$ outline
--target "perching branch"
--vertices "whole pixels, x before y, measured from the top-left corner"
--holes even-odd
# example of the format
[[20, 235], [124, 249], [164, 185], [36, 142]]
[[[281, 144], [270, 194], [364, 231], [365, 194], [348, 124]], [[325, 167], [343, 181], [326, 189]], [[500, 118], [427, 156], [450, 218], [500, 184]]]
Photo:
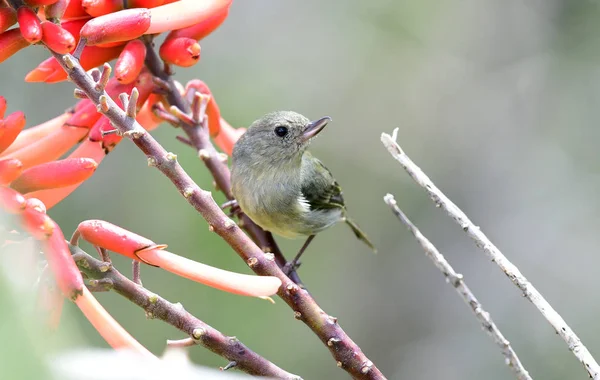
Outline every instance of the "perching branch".
[[[187, 141], [196, 151], [213, 177], [217, 188], [222, 191], [228, 200], [234, 199], [231, 189], [230, 170], [226, 161], [221, 159], [219, 154], [213, 145], [210, 139], [208, 128], [199, 120], [194, 124], [185, 123], [178, 120], [180, 126], [187, 136]], [[190, 102], [183, 97], [179, 92], [170, 73], [164, 69], [164, 65], [156, 51], [151, 37], [145, 37], [144, 41], [146, 45], [146, 66], [155, 77], [160, 79], [165, 85], [163, 89], [166, 93], [167, 100], [171, 106], [175, 106], [186, 115], [192, 113]], [[244, 214], [241, 215], [240, 225], [265, 252], [272, 252], [278, 265], [283, 268], [287, 262], [275, 241], [271, 233], [263, 230]], [[304, 287], [297, 273], [293, 271], [289, 276], [298, 286]]]
[[199, 187], [178, 163], [176, 155], [165, 150], [134, 118], [127, 115], [107, 94], [103, 88], [97, 89], [94, 81], [83, 69], [77, 60], [69, 54], [63, 55], [52, 53], [66, 72], [69, 78], [80, 90], [84, 91], [88, 98], [98, 106], [98, 110], [109, 119], [122, 135], [129, 138], [147, 157], [149, 166], [155, 167], [167, 177], [184, 197], [204, 218], [209, 224], [209, 228], [223, 238], [246, 262], [253, 271], [259, 275], [269, 275], [277, 277], [283, 282], [277, 294], [293, 309], [295, 318], [304, 322], [329, 349], [338, 366], [346, 370], [354, 379], [386, 379], [378, 369], [337, 323], [337, 319], [324, 312], [306, 290], [301, 288], [286, 276], [276, 262], [273, 254], [264, 252], [244, 233], [240, 227], [227, 216], [215, 202], [211, 193]]
[[80, 270], [90, 278], [111, 285], [106, 287], [116, 292], [142, 308], [150, 318], [160, 319], [189, 335], [193, 343], [200, 345], [236, 364], [237, 368], [251, 375], [274, 377], [284, 379], [302, 380], [299, 376], [287, 372], [251, 350], [234, 337], [228, 337], [195, 317], [185, 310], [181, 304], [174, 304], [153, 293], [124, 276], [111, 265], [107, 268], [106, 263], [92, 257], [75, 245], [69, 245], [72, 255]]
[[426, 254], [445, 277], [448, 283], [452, 285], [463, 300], [471, 309], [477, 319], [481, 322], [482, 327], [500, 348], [505, 358], [505, 363], [513, 370], [518, 380], [531, 380], [529, 373], [523, 366], [509, 342], [503, 335], [493, 321], [489, 313], [485, 311], [480, 303], [465, 283], [462, 274], [457, 273], [444, 257], [437, 249], [420, 231], [408, 218], [397, 205], [396, 201], [392, 194], [387, 194], [384, 199], [392, 211], [413, 235]]
[[390, 135], [382, 132], [381, 139], [382, 143], [417, 184], [424, 188], [436, 205], [447, 213], [475, 243], [478, 247], [482, 249], [492, 261], [496, 263], [515, 285], [522, 291], [524, 295], [539, 311], [555, 330], [558, 335], [567, 343], [569, 349], [584, 366], [591, 378], [595, 380], [600, 380], [600, 367], [589, 351], [583, 344], [580, 339], [535, 287], [531, 284], [515, 265], [506, 258], [502, 253], [472, 221], [448, 198], [438, 189], [424, 172], [405, 154], [396, 141], [398, 128]]

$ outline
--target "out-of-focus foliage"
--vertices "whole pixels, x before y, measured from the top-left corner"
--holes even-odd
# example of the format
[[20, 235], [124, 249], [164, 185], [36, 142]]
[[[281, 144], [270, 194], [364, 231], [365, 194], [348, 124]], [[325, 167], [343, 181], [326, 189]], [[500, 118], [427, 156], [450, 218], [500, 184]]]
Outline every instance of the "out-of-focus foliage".
[[[512, 344], [534, 378], [553, 380], [586, 378], [584, 370], [543, 319], [502, 274], [400, 169], [379, 143], [380, 132], [399, 127], [399, 143], [445, 193], [471, 217], [540, 290], [580, 336], [593, 354], [600, 355], [600, 336], [597, 328], [600, 252], [600, 203], [596, 200], [600, 184], [598, 149], [600, 85], [600, 2], [592, 1], [445, 0], [290, 2], [248, 0], [233, 3], [230, 17], [218, 31], [203, 41], [201, 62], [191, 70], [177, 69], [176, 77], [182, 82], [198, 76], [210, 85], [224, 116], [235, 126], [246, 126], [267, 111], [290, 108], [315, 118], [329, 114], [334, 120], [312, 145], [312, 152], [326, 163], [343, 187], [350, 213], [379, 247], [375, 257], [342, 225], [320, 234], [303, 259], [300, 275], [322, 307], [330, 312], [390, 379], [512, 379], [501, 355], [465, 307], [381, 200], [386, 191], [394, 193], [401, 207], [460, 272]], [[124, 142], [104, 161], [92, 178], [50, 213], [68, 234], [84, 219], [104, 219], [168, 245], [176, 253], [228, 269], [249, 272], [247, 267], [157, 171], [147, 168], [145, 157], [133, 144]], [[221, 293], [153, 268], [142, 267], [144, 285], [172, 301], [182, 302], [190, 312], [227, 334], [238, 336], [244, 343], [282, 367], [307, 379], [346, 379], [325, 348], [280, 300], [277, 304]], [[21, 79], [47, 52], [31, 47], [3, 64], [0, 71], [0, 93], [9, 99], [10, 110], [24, 109], [31, 124], [51, 118], [73, 103], [71, 85], [25, 85]], [[183, 335], [160, 321], [146, 320], [142, 311], [113, 293], [98, 294], [99, 299], [134, 336], [156, 353], [163, 351], [166, 337], [173, 339]], [[182, 164], [203, 188], [211, 188], [212, 180], [192, 150], [174, 139], [178, 131], [165, 125], [153, 133], [168, 150], [177, 153]], [[61, 332], [81, 331], [86, 343], [104, 347], [105, 343], [75, 310], [73, 317], [62, 322]], [[197, 346], [190, 351], [193, 361], [210, 366], [225, 365], [224, 360]], [[24, 330], [2, 317], [3, 352]], [[302, 242], [279, 239], [285, 252], [292, 256]], [[125, 273], [130, 263], [115, 257], [115, 264]]]

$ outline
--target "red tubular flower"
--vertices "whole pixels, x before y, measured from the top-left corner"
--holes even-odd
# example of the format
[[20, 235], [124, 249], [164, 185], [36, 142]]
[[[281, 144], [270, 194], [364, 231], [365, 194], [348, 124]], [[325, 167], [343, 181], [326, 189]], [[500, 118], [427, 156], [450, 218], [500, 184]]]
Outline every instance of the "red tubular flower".
[[13, 214], [18, 214], [24, 211], [26, 207], [26, 200], [23, 195], [12, 189], [5, 187], [0, 187], [0, 206], [7, 212]]
[[147, 357], [157, 358], [151, 353], [128, 333], [97, 301], [86, 287], [82, 287], [82, 293], [74, 301], [75, 303], [90, 322], [99, 333], [107, 342], [112, 347], [116, 349], [126, 349], [138, 353]]
[[74, 38], [76, 42], [78, 42], [80, 38], [80, 34], [81, 28], [92, 18], [80, 18], [82, 19], [67, 20], [61, 23], [61, 26], [70, 33]]
[[90, 99], [83, 99], [77, 104], [75, 113], [65, 122], [65, 125], [70, 126], [91, 129], [95, 123], [99, 120], [102, 115], [99, 112], [98, 114], [96, 106]]
[[98, 17], [123, 10], [123, 0], [81, 0], [82, 6], [86, 13], [94, 17]]
[[149, 131], [154, 129], [164, 121], [161, 118], [155, 115], [152, 109], [154, 105], [162, 100], [162, 96], [158, 94], [150, 94], [149, 98], [143, 105], [137, 114], [136, 121], [144, 128]]
[[0, 157], [5, 156], [28, 145], [32, 144], [41, 139], [42, 139], [51, 133], [59, 129], [71, 115], [70, 113], [65, 113], [36, 126], [22, 130], [12, 144], [0, 154]]
[[48, 239], [42, 239], [43, 249], [46, 259], [51, 270], [54, 275], [57, 285], [65, 297], [74, 300], [82, 293], [84, 286], [83, 279], [79, 270], [72, 257], [62, 232], [59, 226], [55, 222], [50, 219], [52, 232]]
[[137, 39], [128, 42], [121, 53], [114, 66], [114, 76], [120, 83], [127, 84], [133, 82], [138, 76], [144, 67], [144, 62], [146, 55], [146, 48], [143, 42]]
[[154, 34], [177, 29], [185, 28], [198, 23], [201, 20], [209, 19], [216, 14], [221, 14], [224, 9], [228, 9], [232, 0], [206, 0], [202, 1], [192, 0], [181, 0], [150, 9], [152, 21], [150, 27], [145, 34]]
[[22, 49], [30, 45], [25, 39], [22, 35], [19, 29], [12, 29], [4, 32], [0, 34], [0, 63], [4, 62], [7, 59]]
[[17, 22], [17, 18], [16, 13], [12, 8], [6, 7], [1, 7], [0, 5], [0, 33], [2, 33]]
[[22, 162], [25, 169], [47, 162], [57, 160], [88, 134], [89, 130], [84, 128], [79, 128], [64, 126], [55, 131], [44, 138], [11, 153], [6, 157], [13, 158], [17, 158]]
[[25, 116], [23, 112], [14, 112], [4, 119], [0, 121], [0, 153], [10, 146], [24, 127], [26, 122]]
[[152, 8], [163, 5], [165, 2], [165, 0], [129, 0], [128, 3], [128, 7], [131, 8]]
[[206, 114], [208, 118], [208, 123], [210, 135], [214, 137], [218, 135], [221, 129], [221, 120], [220, 111], [215, 99], [210, 90], [208, 86], [201, 80], [196, 79], [192, 80], [186, 84], [186, 93], [193, 89], [205, 95], [211, 96], [207, 105]]
[[59, 54], [66, 54], [75, 48], [76, 42], [72, 34], [65, 29], [58, 25], [48, 21], [45, 21], [41, 23], [43, 33], [42, 40], [47, 47]]
[[0, 186], [5, 186], [9, 184], [17, 178], [22, 173], [23, 169], [23, 164], [19, 160], [15, 159], [4, 159], [0, 161]]
[[234, 128], [230, 125], [221, 117], [220, 123], [221, 129], [218, 135], [214, 139], [217, 146], [226, 154], [231, 156], [233, 147], [239, 138], [246, 130], [246, 128]]
[[109, 119], [105, 117], [101, 117], [94, 125], [90, 131], [89, 140], [93, 142], [100, 142], [102, 147], [107, 155], [122, 139], [121, 136], [115, 133], [104, 135], [103, 133], [111, 131], [115, 129], [111, 124]]
[[88, 158], [69, 158], [62, 160], [49, 162], [25, 170], [21, 176], [11, 183], [11, 187], [23, 194], [29, 193], [34, 191], [64, 187], [80, 183], [89, 178], [95, 171], [97, 167], [97, 163], [93, 160]]
[[35, 208], [29, 208], [27, 206], [21, 214], [21, 221], [22, 225], [27, 232], [37, 240], [45, 240], [53, 234], [56, 226], [50, 217], [46, 213], [42, 212]]
[[159, 249], [152, 249], [138, 252], [137, 254], [141, 260], [150, 264], [158, 266], [172, 273], [199, 283], [227, 292], [240, 295], [258, 297], [264, 297], [274, 295], [278, 290], [281, 285], [281, 280], [276, 277], [270, 276], [258, 276], [241, 274], [224, 270], [193, 261], [184, 257]]
[[34, 44], [42, 40], [42, 29], [40, 21], [36, 13], [30, 8], [26, 6], [21, 6], [17, 11], [17, 19], [19, 24], [19, 28], [24, 39], [31, 44]]
[[231, 0], [220, 6], [215, 7], [212, 12], [211, 12], [199, 22], [191, 26], [185, 28], [174, 30], [167, 35], [166, 40], [174, 38], [185, 37], [199, 41], [217, 29], [224, 21], [228, 15], [230, 6], [232, 2]]
[[[26, 195], [26, 198], [31, 199], [36, 198], [43, 202], [48, 209], [53, 207], [64, 199], [79, 187], [83, 181], [77, 184], [65, 187], [32, 192]], [[67, 157], [68, 159], [83, 158], [94, 160], [99, 165], [106, 155], [106, 154], [100, 143], [86, 140], [81, 144]]]
[[159, 50], [160, 57], [167, 63], [183, 67], [188, 67], [192, 66], [199, 61], [201, 48], [197, 41], [193, 39], [185, 37], [178, 38], [174, 38], [165, 40]]
[[81, 38], [87, 38], [87, 45], [94, 45], [113, 42], [126, 41], [137, 38], [144, 34], [150, 25], [150, 11], [145, 8], [136, 8], [116, 12], [97, 17], [87, 22], [81, 29]]

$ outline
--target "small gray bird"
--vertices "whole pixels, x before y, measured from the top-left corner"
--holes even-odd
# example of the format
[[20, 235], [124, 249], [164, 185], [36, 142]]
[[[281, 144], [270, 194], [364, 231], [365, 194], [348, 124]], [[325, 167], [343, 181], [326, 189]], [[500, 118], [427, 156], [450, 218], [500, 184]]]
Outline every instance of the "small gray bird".
[[263, 229], [288, 238], [294, 238], [300, 235], [309, 236], [296, 256], [284, 269], [288, 274], [295, 269], [299, 258], [317, 233], [340, 221], [344, 221], [352, 230], [356, 236], [375, 251], [374, 246], [356, 224], [346, 216], [346, 209], [341, 189], [329, 170], [306, 150], [312, 138], [322, 131], [331, 118], [326, 116], [313, 122], [298, 113], [288, 111], [280, 111], [270, 113], [255, 121], [239, 139], [233, 148], [231, 178], [233, 194], [241, 210]]

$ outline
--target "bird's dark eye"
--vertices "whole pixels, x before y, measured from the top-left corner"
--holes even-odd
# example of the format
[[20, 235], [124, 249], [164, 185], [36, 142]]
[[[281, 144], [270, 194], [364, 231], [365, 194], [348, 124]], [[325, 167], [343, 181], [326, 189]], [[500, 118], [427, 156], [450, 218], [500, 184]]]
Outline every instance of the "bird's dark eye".
[[284, 126], [277, 126], [274, 130], [275, 134], [280, 137], [282, 137], [286, 136], [288, 132], [288, 128]]

